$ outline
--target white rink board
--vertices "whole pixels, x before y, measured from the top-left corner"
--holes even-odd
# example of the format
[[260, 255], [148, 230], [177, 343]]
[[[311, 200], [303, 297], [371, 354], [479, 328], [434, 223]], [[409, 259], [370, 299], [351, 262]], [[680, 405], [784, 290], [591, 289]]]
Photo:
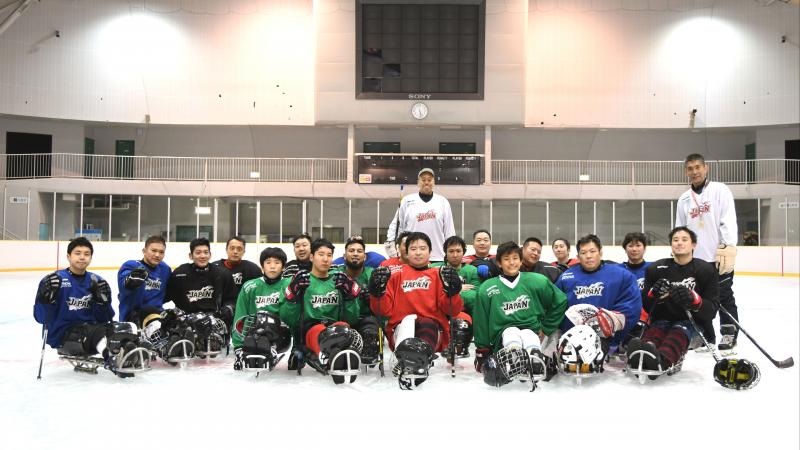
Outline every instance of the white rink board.
[[[48, 347], [41, 381], [36, 380], [41, 342], [41, 327], [31, 317], [36, 282], [45, 272], [0, 273], [0, 289], [5, 295], [0, 307], [0, 421], [3, 425], [3, 449], [101, 449], [105, 450], [159, 448], [221, 449], [284, 449], [288, 448], [349, 449], [511, 449], [578, 448], [641, 449], [712, 448], [734, 442], [737, 448], [762, 448], [767, 441], [770, 449], [798, 449], [798, 368], [776, 369], [741, 335], [740, 354], [761, 366], [762, 381], [753, 391], [724, 390], [712, 380], [712, 356], [690, 352], [681, 372], [644, 387], [614, 368], [578, 387], [563, 374], [531, 394], [527, 384], [513, 383], [497, 390], [486, 385], [472, 367], [472, 358], [460, 360], [456, 378], [451, 380], [449, 366], [438, 360], [428, 381], [415, 392], [399, 391], [394, 377], [379, 378], [375, 372], [359, 377], [354, 385], [335, 386], [330, 379], [306, 368], [302, 377], [287, 371], [285, 359], [271, 376], [259, 378], [232, 370], [232, 356], [206, 362], [195, 361], [183, 370], [155, 362], [153, 371], [123, 381], [101, 369], [98, 375], [77, 374]], [[787, 278], [740, 277], [734, 284], [743, 324], [774, 357], [799, 359], [798, 346], [800, 280]], [[115, 272], [101, 271], [101, 275], [112, 280]]]

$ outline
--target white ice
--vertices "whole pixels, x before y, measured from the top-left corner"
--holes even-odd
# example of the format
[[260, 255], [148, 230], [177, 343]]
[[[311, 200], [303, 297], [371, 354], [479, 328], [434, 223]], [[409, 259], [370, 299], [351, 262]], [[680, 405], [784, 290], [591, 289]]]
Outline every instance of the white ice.
[[[798, 368], [777, 369], [741, 334], [739, 340], [739, 355], [760, 365], [762, 382], [749, 392], [724, 389], [713, 381], [713, 356], [690, 352], [680, 373], [643, 386], [614, 367], [579, 386], [563, 373], [531, 394], [528, 384], [515, 383], [499, 388], [488, 387], [473, 369], [472, 358], [459, 360], [456, 377], [451, 379], [449, 366], [438, 360], [428, 380], [417, 391], [400, 391], [389, 371], [384, 379], [373, 372], [361, 375], [353, 385], [337, 386], [329, 379], [307, 368], [301, 377], [286, 370], [284, 360], [275, 372], [262, 377], [232, 371], [232, 356], [204, 362], [199, 360], [180, 370], [156, 361], [153, 370], [124, 381], [101, 369], [98, 376], [75, 372], [50, 349], [46, 351], [42, 380], [36, 380], [41, 344], [41, 326], [33, 322], [32, 307], [36, 283], [44, 273], [0, 273], [0, 420], [2, 449], [60, 449], [227, 448], [239, 450], [302, 448], [498, 449], [599, 448], [630, 449], [721, 448], [798, 449]], [[798, 307], [800, 279], [739, 277], [734, 286], [742, 324], [774, 358], [798, 357]], [[99, 272], [109, 280], [115, 279], [114, 272]]]

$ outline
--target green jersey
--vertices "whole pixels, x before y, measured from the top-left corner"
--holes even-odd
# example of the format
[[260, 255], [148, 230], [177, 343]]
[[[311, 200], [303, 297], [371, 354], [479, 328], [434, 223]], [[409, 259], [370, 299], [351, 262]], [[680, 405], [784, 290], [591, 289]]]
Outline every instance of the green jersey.
[[280, 309], [280, 317], [292, 330], [296, 334], [300, 328], [301, 305], [303, 308], [302, 313], [304, 322], [330, 322], [343, 321], [354, 326], [358, 318], [359, 312], [359, 306], [357, 300], [349, 301], [344, 301], [342, 295], [335, 286], [331, 272], [326, 278], [318, 278], [311, 274], [309, 287], [305, 291], [302, 302], [284, 302]]
[[[241, 318], [251, 315], [255, 315], [257, 311], [267, 311], [278, 315], [282, 304], [285, 303], [284, 290], [291, 279], [280, 279], [272, 284], [267, 283], [263, 277], [259, 277], [248, 281], [244, 283], [237, 299], [235, 310], [235, 314], [233, 322], [234, 326]], [[241, 347], [244, 338], [237, 332], [231, 333], [232, 338], [232, 342], [235, 348]]]
[[[363, 269], [360, 275], [354, 279], [359, 285], [364, 292], [366, 292], [370, 277], [374, 269], [371, 267], [363, 266]], [[359, 305], [359, 317], [365, 317], [373, 315], [370, 309], [369, 296], [361, 296], [356, 300]], [[330, 271], [330, 273], [339, 272], [347, 273], [345, 265], [340, 265], [333, 267]]]
[[[473, 288], [469, 290], [461, 290], [460, 295], [464, 303], [464, 311], [472, 317], [474, 314], [474, 309], [477, 299], [478, 291], [482, 283], [482, 282], [477, 272], [477, 267], [467, 264], [462, 264], [461, 268], [458, 271], [459, 276], [463, 284], [468, 284], [473, 286]], [[439, 267], [444, 265], [444, 263], [432, 263], [430, 267]]]
[[566, 295], [541, 274], [522, 272], [512, 284], [500, 276], [485, 281], [479, 289], [473, 317], [475, 345], [479, 348], [496, 348], [502, 345], [501, 335], [506, 328], [514, 326], [536, 332], [542, 331], [549, 335], [558, 329], [568, 305]]

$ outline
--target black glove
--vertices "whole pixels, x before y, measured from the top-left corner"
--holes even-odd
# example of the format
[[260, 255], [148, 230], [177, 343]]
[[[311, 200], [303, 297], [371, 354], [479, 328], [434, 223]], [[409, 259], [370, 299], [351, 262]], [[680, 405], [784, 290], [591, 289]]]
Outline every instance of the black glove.
[[342, 272], [336, 272], [333, 276], [336, 289], [339, 290], [345, 301], [353, 300], [359, 296], [360, 288], [354, 280], [346, 274]]
[[234, 348], [235, 360], [233, 365], [233, 369], [236, 371], [240, 371], [244, 367], [243, 356], [243, 349], [241, 348]]
[[149, 274], [145, 267], [140, 266], [133, 269], [125, 279], [124, 284], [125, 289], [135, 289], [144, 284]]
[[293, 277], [286, 289], [285, 294], [287, 301], [294, 303], [301, 299], [310, 284], [310, 272], [303, 270], [299, 270]]
[[439, 274], [443, 284], [443, 289], [446, 295], [451, 296], [457, 295], [461, 290], [462, 286], [462, 282], [460, 277], [455, 269], [449, 265], [445, 265], [440, 268]]
[[90, 292], [93, 296], [93, 301], [99, 305], [104, 306], [110, 304], [112, 295], [110, 287], [107, 282], [103, 279], [92, 275], [91, 280]]
[[61, 276], [59, 276], [57, 272], [52, 272], [43, 278], [40, 283], [39, 294], [36, 299], [36, 303], [50, 304], [54, 304], [56, 299], [57, 294], [62, 282]]
[[702, 301], [700, 297], [695, 295], [693, 291], [687, 287], [682, 285], [673, 285], [670, 289], [669, 295], [672, 303], [676, 306], [685, 310], [694, 311], [699, 310], [702, 304]]
[[223, 305], [220, 310], [216, 312], [215, 316], [226, 324], [226, 327], [230, 328], [232, 323], [234, 313], [233, 308], [229, 305]]
[[474, 365], [477, 372], [481, 373], [484, 364], [486, 360], [491, 354], [491, 349], [487, 348], [479, 348], [475, 350], [475, 355]]
[[658, 302], [670, 295], [671, 284], [666, 278], [661, 278], [655, 282], [650, 291]]
[[385, 293], [386, 287], [391, 276], [391, 270], [387, 267], [376, 267], [372, 273], [368, 285], [368, 290], [371, 295], [375, 297], [381, 297]]

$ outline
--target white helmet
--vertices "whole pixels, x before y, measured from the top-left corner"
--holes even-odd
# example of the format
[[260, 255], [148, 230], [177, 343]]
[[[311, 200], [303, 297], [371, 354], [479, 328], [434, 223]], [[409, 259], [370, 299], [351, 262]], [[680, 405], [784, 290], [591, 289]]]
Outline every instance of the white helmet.
[[600, 338], [590, 326], [586, 325], [577, 325], [565, 333], [560, 339], [558, 349], [558, 356], [565, 370], [569, 372], [596, 372], [600, 370], [604, 356], [601, 346]]

